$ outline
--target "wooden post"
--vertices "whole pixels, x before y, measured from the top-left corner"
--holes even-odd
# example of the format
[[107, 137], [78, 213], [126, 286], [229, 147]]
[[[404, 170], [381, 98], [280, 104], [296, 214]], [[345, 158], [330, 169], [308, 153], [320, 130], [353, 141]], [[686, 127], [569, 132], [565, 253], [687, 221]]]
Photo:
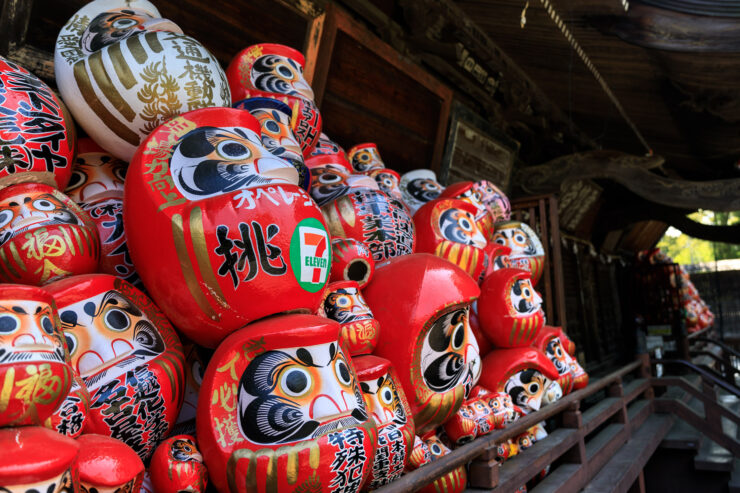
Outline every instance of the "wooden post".
[[577, 443], [563, 455], [564, 461], [569, 463], [580, 464], [587, 464], [587, 458], [585, 444], [585, 437], [582, 432], [582, 414], [580, 410], [580, 401], [574, 401], [562, 415], [562, 426], [565, 428], [571, 428], [579, 430], [579, 434]]
[[471, 488], [490, 489], [494, 488], [498, 485], [499, 477], [500, 464], [496, 459], [496, 447], [488, 449], [485, 453], [472, 461], [469, 466], [468, 473], [468, 481]]
[[716, 407], [717, 405], [718, 407], [716, 390], [713, 383], [709, 382], [702, 376], [702, 392], [708, 397], [709, 397], [714, 404], [704, 403], [704, 418], [707, 426], [712, 429], [717, 433], [721, 434], [724, 433], [722, 427], [721, 416]]

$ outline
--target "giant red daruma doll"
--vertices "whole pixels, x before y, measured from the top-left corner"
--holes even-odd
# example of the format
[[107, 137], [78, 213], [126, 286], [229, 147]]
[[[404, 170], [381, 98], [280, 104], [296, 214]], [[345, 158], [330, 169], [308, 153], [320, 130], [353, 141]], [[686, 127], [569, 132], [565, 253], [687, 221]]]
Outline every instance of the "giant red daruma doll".
[[306, 191], [297, 186], [298, 174], [293, 166], [269, 153], [261, 144], [259, 122], [246, 111], [228, 108], [213, 108], [193, 111], [177, 117], [155, 130], [142, 145], [132, 161], [126, 180], [124, 220], [131, 254], [140, 277], [157, 304], [180, 330], [198, 344], [213, 348], [230, 333], [252, 321], [273, 314], [294, 310], [316, 311], [330, 272], [331, 248], [325, 224], [320, 211]]
[[399, 380], [410, 403], [417, 434], [421, 435], [443, 423], [455, 414], [480, 376], [480, 359], [478, 345], [468, 323], [469, 305], [480, 295], [477, 283], [461, 269], [447, 261], [430, 254], [413, 254], [393, 259], [386, 265], [376, 270], [373, 280], [363, 291], [365, 298], [381, 326], [380, 336], [374, 354], [390, 360], [398, 372]]
[[173, 328], [158, 308], [141, 292], [125, 281], [111, 275], [97, 274], [67, 278], [49, 285], [48, 289], [54, 297], [59, 308], [59, 315], [73, 366], [89, 390], [91, 401], [84, 432], [101, 434], [122, 440], [145, 461], [156, 446], [169, 432], [178, 414], [182, 400], [184, 384], [184, 357], [181, 345]]
[[300, 491], [357, 492], [370, 473], [377, 434], [374, 420], [370, 419], [346, 345], [339, 339], [340, 325], [334, 321], [311, 315], [294, 314], [272, 318], [252, 324], [228, 337], [215, 352], [204, 375], [198, 404], [197, 437], [211, 480], [218, 491], [237, 493]]

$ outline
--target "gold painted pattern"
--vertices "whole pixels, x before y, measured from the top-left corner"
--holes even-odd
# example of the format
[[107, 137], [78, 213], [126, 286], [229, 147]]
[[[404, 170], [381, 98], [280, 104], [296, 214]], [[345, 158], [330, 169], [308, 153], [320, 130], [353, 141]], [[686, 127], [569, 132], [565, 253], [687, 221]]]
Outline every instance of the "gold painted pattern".
[[191, 212], [190, 217], [190, 234], [201, 274], [209, 292], [219, 305], [225, 309], [229, 309], [229, 306], [215, 276], [210, 260], [203, 228], [203, 217], [201, 207], [194, 207]]
[[186, 283], [191, 295], [198, 305], [203, 313], [213, 320], [217, 321], [221, 318], [213, 309], [208, 302], [200, 289], [188, 255], [184, 233], [182, 216], [176, 213], [172, 219], [172, 229], [173, 237], [182, 273], [185, 279]]

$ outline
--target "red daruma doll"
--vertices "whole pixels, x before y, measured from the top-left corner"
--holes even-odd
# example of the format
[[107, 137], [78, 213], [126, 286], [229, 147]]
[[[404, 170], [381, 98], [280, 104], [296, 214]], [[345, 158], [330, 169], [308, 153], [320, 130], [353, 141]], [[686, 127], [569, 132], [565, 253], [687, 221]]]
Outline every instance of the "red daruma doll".
[[73, 382], [73, 372], [65, 357], [65, 351], [57, 314], [52, 297], [45, 289], [24, 285], [0, 284], [0, 427], [41, 424], [59, 407], [67, 396]]
[[141, 292], [125, 281], [110, 275], [98, 274], [68, 278], [51, 284], [48, 288], [55, 298], [72, 364], [89, 390], [91, 401], [84, 433], [98, 433], [122, 440], [144, 460], [149, 457], [160, 440], [167, 436], [177, 416], [182, 400], [184, 381], [184, 358], [182, 347], [172, 326], [153, 303]]
[[249, 493], [272, 491], [358, 491], [371, 471], [377, 433], [374, 420], [370, 419], [346, 345], [340, 342], [338, 323], [321, 317], [294, 314], [272, 318], [252, 324], [228, 337], [218, 348], [210, 361], [203, 380], [198, 405], [197, 438], [213, 484], [220, 492]]
[[140, 277], [157, 304], [182, 332], [199, 345], [214, 347], [230, 333], [254, 320], [278, 313], [298, 310], [312, 313], [317, 309], [330, 272], [331, 248], [325, 224], [320, 211], [306, 191], [297, 186], [298, 174], [293, 166], [271, 154], [262, 145], [259, 122], [246, 111], [228, 108], [207, 108], [183, 114], [156, 129], [139, 148], [129, 168], [125, 184], [124, 218], [130, 251]]
[[461, 269], [447, 261], [429, 254], [415, 254], [396, 258], [376, 270], [373, 280], [363, 292], [365, 298], [381, 326], [380, 338], [373, 354], [390, 360], [398, 372], [399, 380], [410, 403], [417, 434], [421, 435], [436, 428], [455, 414], [480, 376], [481, 363], [478, 346], [468, 322], [469, 305], [480, 295], [477, 283]]

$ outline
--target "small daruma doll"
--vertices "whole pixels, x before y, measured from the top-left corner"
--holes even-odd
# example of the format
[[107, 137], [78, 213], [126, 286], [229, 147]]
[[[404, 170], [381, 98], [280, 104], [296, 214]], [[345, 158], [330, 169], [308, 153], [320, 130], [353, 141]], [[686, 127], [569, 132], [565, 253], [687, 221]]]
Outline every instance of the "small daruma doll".
[[424, 169], [419, 169], [405, 173], [401, 178], [399, 185], [402, 195], [403, 202], [406, 204], [412, 214], [413, 214], [424, 204], [439, 197], [444, 188], [437, 180], [436, 175], [433, 171]]
[[358, 283], [354, 281], [340, 281], [330, 283], [326, 289], [323, 301], [318, 311], [319, 315], [337, 321], [341, 326], [341, 338], [347, 346], [351, 356], [363, 354], [370, 354], [374, 349], [378, 339], [380, 331], [379, 323], [374, 318], [360, 291]]
[[480, 282], [488, 267], [489, 259], [487, 253], [487, 240], [478, 228], [475, 219], [476, 210], [472, 205], [457, 199], [436, 199], [423, 205], [414, 215], [414, 222], [417, 234], [417, 251], [434, 254], [455, 264], [467, 272], [476, 282]]
[[374, 422], [369, 416], [348, 351], [339, 338], [339, 323], [317, 316], [293, 314], [276, 317], [251, 324], [228, 337], [214, 353], [204, 376], [198, 407], [197, 432], [198, 442], [214, 485], [220, 492], [251, 493], [261, 491], [309, 491], [316, 490], [356, 492], [370, 473], [377, 434]]
[[121, 439], [145, 460], [149, 457], [160, 440], [168, 434], [179, 411], [184, 384], [182, 347], [173, 328], [158, 308], [142, 293], [127, 282], [110, 275], [97, 274], [85, 276], [77, 276], [56, 282], [48, 286], [57, 303], [71, 362], [90, 392], [91, 402], [85, 432], [102, 434]]
[[259, 121], [261, 128], [261, 138], [263, 146], [274, 155], [288, 162], [298, 171], [299, 177], [298, 185], [307, 190], [311, 184], [310, 172], [305, 164], [300, 146], [296, 139], [290, 126], [292, 119], [292, 110], [286, 103], [270, 98], [249, 98], [233, 104], [235, 108], [248, 111]]
[[23, 183], [0, 190], [0, 277], [0, 281], [39, 285], [72, 275], [94, 272], [97, 268], [100, 256], [100, 241], [96, 227], [87, 214], [68, 197], [51, 186], [39, 183]]
[[504, 392], [509, 394], [514, 405], [519, 407], [525, 413], [539, 410], [547, 393], [556, 383], [559, 374], [550, 360], [543, 352], [531, 347], [519, 347], [506, 349], [495, 349], [483, 359], [483, 370], [480, 381], [482, 386], [494, 392]]
[[475, 219], [479, 229], [488, 241], [492, 238], [494, 231], [494, 219], [492, 214], [488, 207], [482, 202], [480, 192], [476, 190], [473, 182], [459, 182], [449, 186], [440, 194], [440, 198], [456, 198], [464, 201], [472, 205], [476, 210]]
[[90, 139], [86, 138], [78, 141], [78, 151], [71, 180], [64, 192], [87, 213], [95, 224], [100, 238], [101, 246], [100, 272], [114, 275], [135, 284], [140, 282], [129, 255], [123, 223], [123, 204], [124, 182], [127, 164], [106, 152]]
[[0, 464], [0, 489], [5, 493], [78, 493], [79, 476], [77, 463], [80, 446], [77, 441], [42, 427], [28, 426], [0, 429], [0, 448], [4, 457]]
[[531, 273], [533, 284], [536, 285], [540, 278], [544, 269], [545, 261], [544, 249], [537, 235], [528, 224], [517, 221], [503, 221], [495, 224], [495, 231], [492, 242], [510, 247], [511, 251], [509, 256], [513, 267], [522, 269]]
[[2, 155], [0, 170], [0, 188], [25, 181], [32, 176], [32, 180], [50, 184], [61, 190], [66, 186], [72, 172], [72, 160], [75, 150], [75, 132], [74, 123], [63, 104], [48, 85], [22, 67], [0, 56], [0, 84], [2, 91], [3, 126], [0, 132], [0, 151]]
[[331, 275], [330, 280], [334, 282], [342, 280], [351, 280], [357, 282], [360, 288], [364, 288], [371, 280], [375, 269], [375, 262], [371, 255], [369, 250], [363, 242], [352, 238], [334, 238], [331, 243], [332, 247], [332, 258]]
[[544, 325], [545, 321], [545, 316], [541, 306], [542, 300], [539, 294], [534, 288], [529, 273], [523, 270], [503, 268], [490, 273], [485, 279], [481, 286], [481, 293], [478, 305], [478, 314], [481, 330], [493, 345], [500, 348], [526, 346], [531, 345]]
[[461, 269], [447, 261], [429, 254], [414, 254], [395, 259], [377, 269], [373, 280], [363, 292], [365, 298], [381, 326], [380, 338], [374, 354], [390, 360], [398, 372], [399, 380], [410, 403], [417, 435], [432, 430], [455, 414], [480, 376], [480, 357], [477, 343], [468, 324], [468, 307], [479, 295], [478, 285]]
[[532, 345], [545, 353], [552, 362], [558, 371], [559, 375], [557, 380], [564, 394], [569, 393], [573, 388], [574, 383], [572, 369], [572, 358], [565, 349], [561, 337], [563, 334], [561, 328], [557, 327], [544, 326]]
[[297, 186], [298, 174], [294, 167], [268, 152], [262, 145], [259, 123], [249, 112], [230, 108], [208, 108], [187, 113], [171, 120], [150, 135], [132, 161], [126, 178], [124, 223], [127, 229], [130, 252], [145, 286], [157, 304], [182, 332], [199, 345], [214, 347], [230, 333], [252, 321], [269, 315], [298, 310], [315, 313], [329, 277], [331, 250], [327, 229], [319, 209], [305, 190]]
[[194, 437], [187, 435], [178, 435], [169, 438], [160, 444], [155, 451], [150, 464], [149, 470], [154, 488], [157, 493], [176, 493], [180, 492], [205, 493], [208, 477], [206, 468], [202, 456], [197, 448]]
[[355, 190], [366, 188], [380, 190], [376, 181], [371, 177], [360, 174], [355, 174], [343, 163], [339, 154], [332, 155], [322, 155], [310, 158], [306, 161], [311, 173], [311, 187], [310, 192], [317, 205], [322, 206]]
[[62, 333], [58, 325], [58, 315], [51, 295], [45, 289], [24, 285], [0, 284], [0, 427], [41, 424], [54, 413], [67, 396], [72, 385], [73, 371], [66, 359]]
[[276, 99], [288, 105], [292, 111], [291, 127], [301, 147], [304, 157], [309, 156], [319, 140], [322, 125], [321, 116], [315, 103], [313, 91], [303, 76], [305, 60], [300, 52], [287, 46], [268, 43], [263, 43], [250, 46], [238, 53], [228, 66], [226, 73], [233, 101], [256, 97], [267, 97]]
[[77, 439], [80, 449], [78, 460], [80, 493], [130, 493], [138, 492], [141, 487], [145, 470], [142, 460], [130, 447], [121, 441], [107, 436], [96, 434], [86, 434]]
[[368, 410], [371, 414], [378, 428], [378, 435], [372, 472], [364, 488], [368, 490], [376, 489], [400, 477], [403, 472], [411, 452], [415, 436], [411, 410], [401, 387], [396, 383], [398, 379], [394, 368], [388, 360], [371, 355], [364, 355], [353, 358], [363, 394], [366, 400]]
[[363, 143], [352, 147], [348, 152], [348, 157], [355, 172], [365, 174], [369, 174], [371, 171], [385, 169], [385, 165], [381, 158], [376, 144], [372, 143]]
[[473, 188], [480, 195], [480, 200], [491, 212], [494, 222], [506, 221], [510, 219], [511, 209], [510, 203], [508, 197], [495, 185], [489, 181], [485, 180], [481, 180], [474, 183]]

